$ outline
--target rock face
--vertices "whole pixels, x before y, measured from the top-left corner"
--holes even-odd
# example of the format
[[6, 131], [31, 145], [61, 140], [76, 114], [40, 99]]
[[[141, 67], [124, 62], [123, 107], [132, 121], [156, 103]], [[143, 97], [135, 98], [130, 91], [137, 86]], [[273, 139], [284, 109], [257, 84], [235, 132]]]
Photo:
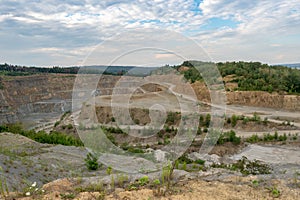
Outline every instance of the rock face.
[[2, 80], [3, 90], [0, 90], [0, 112], [2, 115], [0, 119], [0, 123], [13, 123], [20, 120], [20, 118], [26, 118], [28, 114], [41, 113], [56, 113], [60, 114], [70, 109], [71, 101], [72, 89], [75, 76], [67, 75], [56, 75], [36, 75], [32, 76], [12, 77], [6, 77]]
[[[0, 124], [15, 122], [29, 119], [31, 114], [37, 118], [30, 120], [35, 121], [42, 118], [39, 114], [44, 113], [47, 118], [53, 113], [56, 117], [71, 109], [72, 91], [76, 75], [62, 74], [45, 74], [41, 75], [24, 76], [10, 77], [1, 77], [0, 98]], [[271, 94], [266, 92], [256, 91], [233, 91], [231, 92], [227, 92], [227, 103], [261, 107], [267, 107], [299, 111], [300, 109], [300, 96], [294, 95], [289, 95]], [[108, 95], [112, 94], [113, 89], [118, 81], [120, 80], [120, 76], [116, 76], [102, 75], [99, 81], [97, 89], [93, 95]], [[203, 83], [196, 82], [196, 83], [191, 84], [199, 100], [210, 102], [210, 97], [209, 92]], [[146, 85], [141, 89], [144, 90], [155, 92], [162, 90], [161, 86]], [[173, 79], [179, 80], [180, 76]], [[112, 116], [108, 116], [109, 120]]]
[[[59, 116], [65, 112], [71, 110], [72, 100], [72, 91], [76, 75], [64, 74], [44, 74], [42, 75], [8, 77], [4, 77], [1, 79], [0, 98], [0, 124], [10, 123], [14, 123], [19, 121], [28, 120], [34, 121], [39, 120], [44, 117], [47, 118], [55, 117]], [[101, 88], [101, 94], [104, 95], [111, 94], [113, 86], [118, 79], [118, 76], [102, 76], [98, 84], [106, 89]]]
[[[270, 93], [262, 91], [231, 91], [233, 92], [228, 92], [226, 93], [227, 101], [228, 104], [235, 104], [251, 106], [258, 107], [265, 107], [281, 109], [295, 111], [300, 111], [300, 96], [294, 95], [283, 95], [275, 93]], [[193, 89], [194, 89], [198, 99], [206, 102], [210, 102], [210, 97], [209, 92], [203, 83], [195, 82], [197, 83], [192, 84]]]
[[276, 108], [290, 110], [295, 110], [299, 111], [300, 109], [300, 96], [294, 95], [287, 95], [271, 94], [266, 92], [258, 91], [238, 91], [234, 92], [231, 92], [227, 93], [227, 99], [230, 104], [241, 104], [251, 106]]

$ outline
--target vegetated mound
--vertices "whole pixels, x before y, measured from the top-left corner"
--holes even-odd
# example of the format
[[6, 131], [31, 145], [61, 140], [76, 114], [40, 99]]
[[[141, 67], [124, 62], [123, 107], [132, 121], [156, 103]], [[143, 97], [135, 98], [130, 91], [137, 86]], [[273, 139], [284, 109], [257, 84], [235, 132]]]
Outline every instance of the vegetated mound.
[[[290, 68], [282, 66], [271, 66], [257, 62], [241, 62], [211, 63], [201, 63], [204, 64], [215, 65], [219, 70], [223, 78], [225, 86], [227, 98], [227, 103], [232, 104], [239, 104], [252, 106], [277, 108], [281, 109], [296, 110], [300, 110], [300, 98], [298, 94], [300, 94], [300, 70]], [[182, 73], [186, 79], [190, 81], [199, 99], [206, 102], [210, 102], [209, 92], [204, 82], [202, 77], [189, 61], [185, 61], [183, 64], [173, 67]]]
[[[288, 94], [295, 93], [300, 93], [300, 72], [299, 70], [286, 67], [282, 66], [271, 66], [257, 62], [246, 62], [240, 61], [238, 62], [228, 62], [224, 63], [220, 62], [215, 64], [213, 63], [201, 62], [197, 62], [197, 69], [202, 66], [209, 65], [212, 67], [214, 65], [218, 68], [223, 78], [230, 76], [231, 78], [224, 79], [224, 81], [236, 83], [238, 84], [237, 90], [246, 91], [266, 91], [271, 93], [274, 92], [279, 92]], [[184, 77], [189, 80], [193, 83], [197, 80], [203, 80], [203, 78], [193, 65], [195, 61], [185, 61], [180, 65], [174, 67], [179, 70], [188, 67], [189, 69], [183, 71]]]
[[84, 147], [65, 146], [61, 145], [41, 144], [21, 135], [5, 132], [0, 134], [0, 166], [3, 168], [1, 180], [5, 179], [10, 191], [23, 191], [24, 188], [29, 187], [33, 182], [37, 182], [39, 185], [44, 184], [59, 178], [80, 176], [84, 175], [89, 176], [93, 174], [87, 170], [84, 162], [87, 152]]

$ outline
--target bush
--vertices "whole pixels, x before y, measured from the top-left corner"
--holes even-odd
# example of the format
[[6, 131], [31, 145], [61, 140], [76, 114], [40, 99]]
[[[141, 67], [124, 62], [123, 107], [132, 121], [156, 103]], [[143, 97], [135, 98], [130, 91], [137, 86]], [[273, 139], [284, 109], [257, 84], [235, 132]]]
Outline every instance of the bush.
[[260, 141], [260, 139], [256, 133], [255, 135], [253, 135], [245, 140], [248, 142], [251, 143], [255, 143]]
[[224, 144], [226, 142], [231, 142], [236, 145], [240, 144], [241, 140], [241, 138], [236, 136], [236, 134], [232, 129], [231, 131], [223, 133], [223, 135], [222, 133], [218, 139], [217, 144]]
[[67, 129], [70, 129], [68, 130], [73, 129], [73, 125], [72, 124], [68, 124], [67, 127]]
[[89, 170], [97, 170], [99, 167], [99, 165], [97, 161], [98, 160], [96, 156], [91, 153], [88, 153], [86, 159], [85, 158], [86, 165]]
[[144, 176], [140, 178], [139, 181], [138, 180], [140, 186], [143, 186], [149, 183], [149, 177], [148, 176]]
[[208, 127], [209, 127], [211, 119], [211, 115], [209, 114], [207, 114], [205, 120], [205, 126]]
[[235, 127], [237, 123], [238, 117], [236, 115], [232, 115], [231, 119], [231, 123], [232, 127]]
[[180, 119], [179, 113], [177, 112], [168, 112], [167, 115], [166, 124], [170, 125], [174, 125], [176, 122], [176, 121]]
[[57, 127], [60, 123], [60, 121], [56, 121], [54, 125], [54, 127]]

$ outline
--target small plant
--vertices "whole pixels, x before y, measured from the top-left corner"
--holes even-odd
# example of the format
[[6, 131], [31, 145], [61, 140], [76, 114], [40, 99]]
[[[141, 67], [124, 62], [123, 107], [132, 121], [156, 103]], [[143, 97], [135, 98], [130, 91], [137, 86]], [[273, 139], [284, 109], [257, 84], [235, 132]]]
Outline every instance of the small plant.
[[89, 152], [87, 155], [86, 160], [85, 158], [86, 165], [89, 170], [97, 170], [99, 168], [98, 159], [95, 155]]
[[143, 186], [149, 183], [149, 177], [148, 176], [144, 176], [140, 178], [139, 181], [138, 180], [140, 186]]
[[257, 180], [253, 180], [252, 182], [252, 186], [256, 188], [259, 186], [259, 181]]
[[235, 127], [237, 123], [238, 117], [236, 115], [232, 115], [231, 119], [231, 123], [232, 127]]
[[113, 174], [112, 173], [112, 167], [110, 166], [108, 166], [106, 170], [106, 173], [109, 175]]
[[187, 169], [187, 163], [184, 161], [182, 165], [182, 168], [181, 169], [186, 171]]
[[269, 191], [270, 195], [274, 198], [278, 198], [281, 194], [280, 190], [278, 188], [274, 187], [271, 187], [267, 188]]
[[160, 185], [161, 183], [159, 179], [155, 179], [154, 181], [153, 179], [153, 185], [156, 186]]

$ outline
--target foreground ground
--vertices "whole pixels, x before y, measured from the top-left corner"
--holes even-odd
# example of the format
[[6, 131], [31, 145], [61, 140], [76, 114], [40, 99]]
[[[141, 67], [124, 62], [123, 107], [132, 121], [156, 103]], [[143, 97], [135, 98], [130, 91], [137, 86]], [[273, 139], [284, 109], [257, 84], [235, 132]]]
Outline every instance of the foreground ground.
[[137, 199], [146, 200], [150, 200], [158, 199], [167, 200], [171, 199], [178, 200], [186, 200], [190, 199], [197, 200], [212, 200], [217, 199], [221, 200], [234, 199], [250, 199], [248, 200], [257, 199], [273, 199], [296, 200], [300, 198], [300, 189], [288, 187], [285, 186], [286, 181], [280, 180], [276, 180], [264, 181], [259, 179], [255, 176], [246, 177], [236, 176], [230, 176], [217, 181], [203, 180], [204, 179], [197, 180], [181, 181], [172, 186], [170, 190], [166, 191], [162, 188], [147, 188], [145, 187], [138, 190], [133, 190], [131, 191], [118, 188], [112, 193], [104, 195], [103, 191], [87, 192], [76, 192], [74, 189], [74, 183], [66, 179], [65, 179], [48, 184], [44, 186], [45, 194], [32, 197], [24, 197], [18, 198], [19, 200], [42, 199], [76, 199], [81, 200], [104, 199], [111, 200], [116, 199], [125, 200], [133, 200]]

